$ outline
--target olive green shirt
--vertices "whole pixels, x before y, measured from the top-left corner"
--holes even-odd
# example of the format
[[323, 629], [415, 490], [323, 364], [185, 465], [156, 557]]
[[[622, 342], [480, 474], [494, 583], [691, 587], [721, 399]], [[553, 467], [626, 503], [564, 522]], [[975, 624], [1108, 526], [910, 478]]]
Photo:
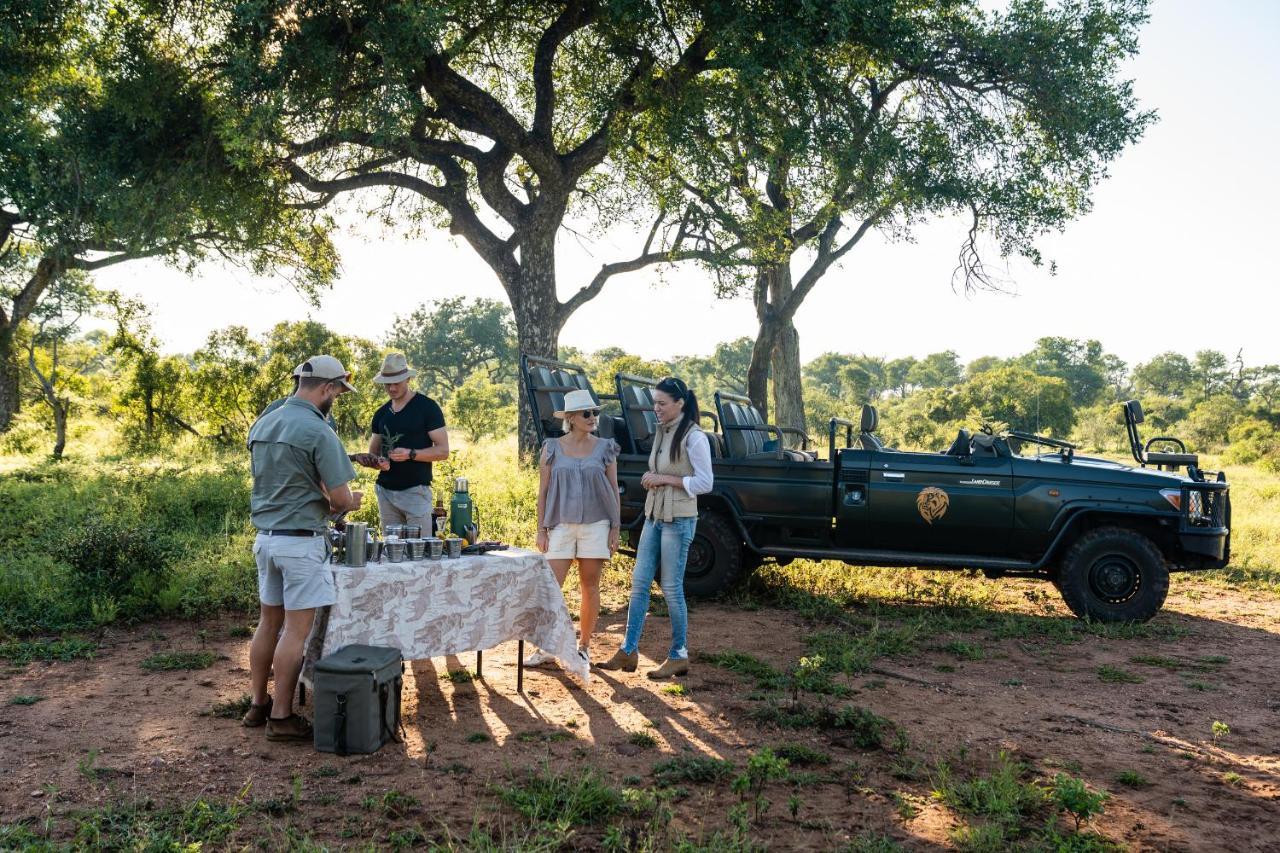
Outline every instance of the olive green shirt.
[[260, 417], [251, 427], [247, 443], [250, 451], [253, 486], [251, 494], [251, 521], [258, 530], [302, 529], [324, 532], [330, 503], [322, 490], [322, 485], [334, 490], [355, 478], [355, 471], [338, 437], [328, 426], [320, 410], [305, 400], [291, 397], [276, 409]]

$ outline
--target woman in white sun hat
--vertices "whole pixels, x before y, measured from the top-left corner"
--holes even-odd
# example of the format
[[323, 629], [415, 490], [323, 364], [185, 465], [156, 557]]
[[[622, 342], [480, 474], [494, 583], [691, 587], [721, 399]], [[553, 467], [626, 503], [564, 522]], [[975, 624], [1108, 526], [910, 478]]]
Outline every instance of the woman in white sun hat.
[[[577, 560], [581, 592], [580, 637], [579, 654], [589, 661], [590, 640], [599, 615], [600, 579], [604, 563], [618, 550], [620, 514], [616, 459], [620, 449], [616, 442], [593, 435], [601, 410], [589, 391], [576, 390], [566, 393], [562, 409], [553, 414], [564, 423], [564, 436], [545, 440], [541, 454], [537, 510], [538, 521], [537, 548], [545, 553], [559, 583], [563, 585], [572, 562]], [[538, 649], [525, 663], [534, 666], [552, 660], [550, 655]]]

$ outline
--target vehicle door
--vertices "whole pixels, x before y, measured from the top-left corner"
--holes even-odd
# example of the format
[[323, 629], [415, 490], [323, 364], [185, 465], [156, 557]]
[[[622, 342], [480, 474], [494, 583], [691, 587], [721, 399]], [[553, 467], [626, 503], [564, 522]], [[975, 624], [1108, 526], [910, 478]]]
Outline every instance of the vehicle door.
[[944, 554], [1000, 555], [1007, 552], [1015, 516], [1010, 456], [958, 456], [936, 453], [909, 453], [881, 450], [872, 455], [869, 472], [868, 515], [873, 547], [892, 550]]

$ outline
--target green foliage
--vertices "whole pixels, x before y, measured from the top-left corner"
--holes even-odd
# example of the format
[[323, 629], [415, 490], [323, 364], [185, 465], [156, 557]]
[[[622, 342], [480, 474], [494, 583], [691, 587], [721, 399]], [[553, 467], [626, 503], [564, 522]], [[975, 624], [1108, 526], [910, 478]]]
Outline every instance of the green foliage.
[[1151, 782], [1139, 772], [1131, 769], [1127, 769], [1118, 773], [1115, 780], [1117, 784], [1136, 789], [1143, 788], [1150, 786]]
[[655, 763], [652, 771], [658, 785], [673, 786], [685, 783], [709, 783], [721, 781], [729, 776], [735, 768], [733, 762], [708, 756], [692, 755], [683, 755]]
[[1026, 781], [1030, 769], [1026, 765], [1015, 761], [1006, 752], [1001, 752], [989, 774], [958, 779], [946, 762], [939, 765], [934, 777], [933, 797], [961, 813], [990, 818], [1009, 827], [1017, 827], [1043, 807], [1048, 800], [1048, 793], [1034, 781]]
[[212, 665], [217, 658], [216, 653], [205, 651], [173, 651], [153, 654], [142, 661], [141, 665], [143, 669], [154, 672], [162, 671], [191, 670], [205, 669]]
[[395, 318], [387, 338], [389, 346], [404, 353], [411, 367], [419, 371], [419, 385], [432, 391], [432, 396], [443, 403], [451, 399], [457, 389], [478, 373], [489, 384], [503, 382], [509, 384], [515, 377], [518, 359], [515, 344], [514, 320], [510, 309], [501, 302], [480, 298], [451, 297], [418, 307], [407, 316]]
[[153, 598], [168, 576], [168, 555], [158, 542], [158, 535], [153, 528], [141, 528], [97, 516], [91, 516], [67, 532], [55, 555], [71, 568], [74, 582], [102, 597], [120, 602]]
[[772, 750], [774, 754], [794, 765], [828, 765], [831, 761], [830, 754], [816, 750], [803, 744], [795, 743], [787, 743], [773, 746]]
[[470, 443], [476, 443], [513, 432], [516, 424], [516, 412], [514, 403], [507, 392], [500, 386], [493, 383], [484, 372], [477, 371], [469, 376], [466, 381], [455, 387], [446, 405], [447, 423], [453, 428], [458, 428]]
[[243, 694], [237, 699], [215, 704], [207, 713], [212, 716], [227, 719], [240, 719], [249, 711], [252, 701], [250, 694]]
[[498, 795], [505, 803], [530, 820], [536, 822], [562, 822], [568, 826], [601, 823], [622, 813], [626, 808], [626, 799], [621, 791], [611, 786], [594, 770], [558, 773], [544, 769], [530, 770], [497, 789]]
[[1216, 720], [1212, 722], [1211, 731], [1215, 745], [1223, 737], [1230, 733], [1230, 729], [1229, 724]]
[[34, 660], [49, 661], [70, 661], [78, 659], [91, 659], [95, 656], [97, 644], [91, 641], [79, 638], [62, 638], [52, 641], [13, 641], [0, 643], [0, 659], [4, 659], [16, 666], [23, 666]]
[[1068, 812], [1074, 818], [1077, 833], [1082, 824], [1087, 822], [1093, 817], [1103, 812], [1105, 804], [1110, 796], [1105, 790], [1091, 791], [1081, 779], [1059, 773], [1054, 777], [1052, 790], [1053, 802], [1060, 809]]
[[45, 699], [45, 697], [36, 695], [16, 695], [10, 699], [8, 704], [18, 706], [28, 706], [33, 705]]
[[734, 779], [731, 788], [751, 810], [753, 818], [757, 823], [763, 817], [770, 807], [770, 801], [762, 795], [769, 782], [784, 780], [788, 776], [788, 761], [775, 755], [770, 748], [764, 747], [749, 758], [744, 772]]
[[1141, 683], [1145, 680], [1143, 677], [1111, 665], [1102, 665], [1097, 670], [1098, 680], [1108, 683]]

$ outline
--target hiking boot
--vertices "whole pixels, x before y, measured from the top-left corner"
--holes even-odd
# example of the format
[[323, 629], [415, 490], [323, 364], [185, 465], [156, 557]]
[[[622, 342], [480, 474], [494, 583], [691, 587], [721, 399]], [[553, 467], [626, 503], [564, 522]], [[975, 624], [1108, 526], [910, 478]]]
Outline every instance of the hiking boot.
[[687, 659], [668, 658], [658, 669], [652, 670], [647, 673], [648, 678], [654, 680], [662, 680], [676, 676], [680, 676], [687, 675], [689, 671], [689, 663]]
[[635, 672], [638, 666], [638, 652], [627, 653], [620, 648], [609, 660], [595, 665], [595, 668], [599, 670], [615, 670], [627, 672]]
[[248, 711], [244, 715], [242, 719], [242, 725], [245, 727], [260, 727], [266, 724], [269, 717], [273, 699], [269, 696], [265, 704], [259, 705], [250, 703]]
[[288, 742], [309, 741], [313, 739], [313, 729], [311, 724], [304, 718], [296, 714], [283, 718], [269, 718], [266, 725], [267, 729], [266, 738], [271, 741]]

